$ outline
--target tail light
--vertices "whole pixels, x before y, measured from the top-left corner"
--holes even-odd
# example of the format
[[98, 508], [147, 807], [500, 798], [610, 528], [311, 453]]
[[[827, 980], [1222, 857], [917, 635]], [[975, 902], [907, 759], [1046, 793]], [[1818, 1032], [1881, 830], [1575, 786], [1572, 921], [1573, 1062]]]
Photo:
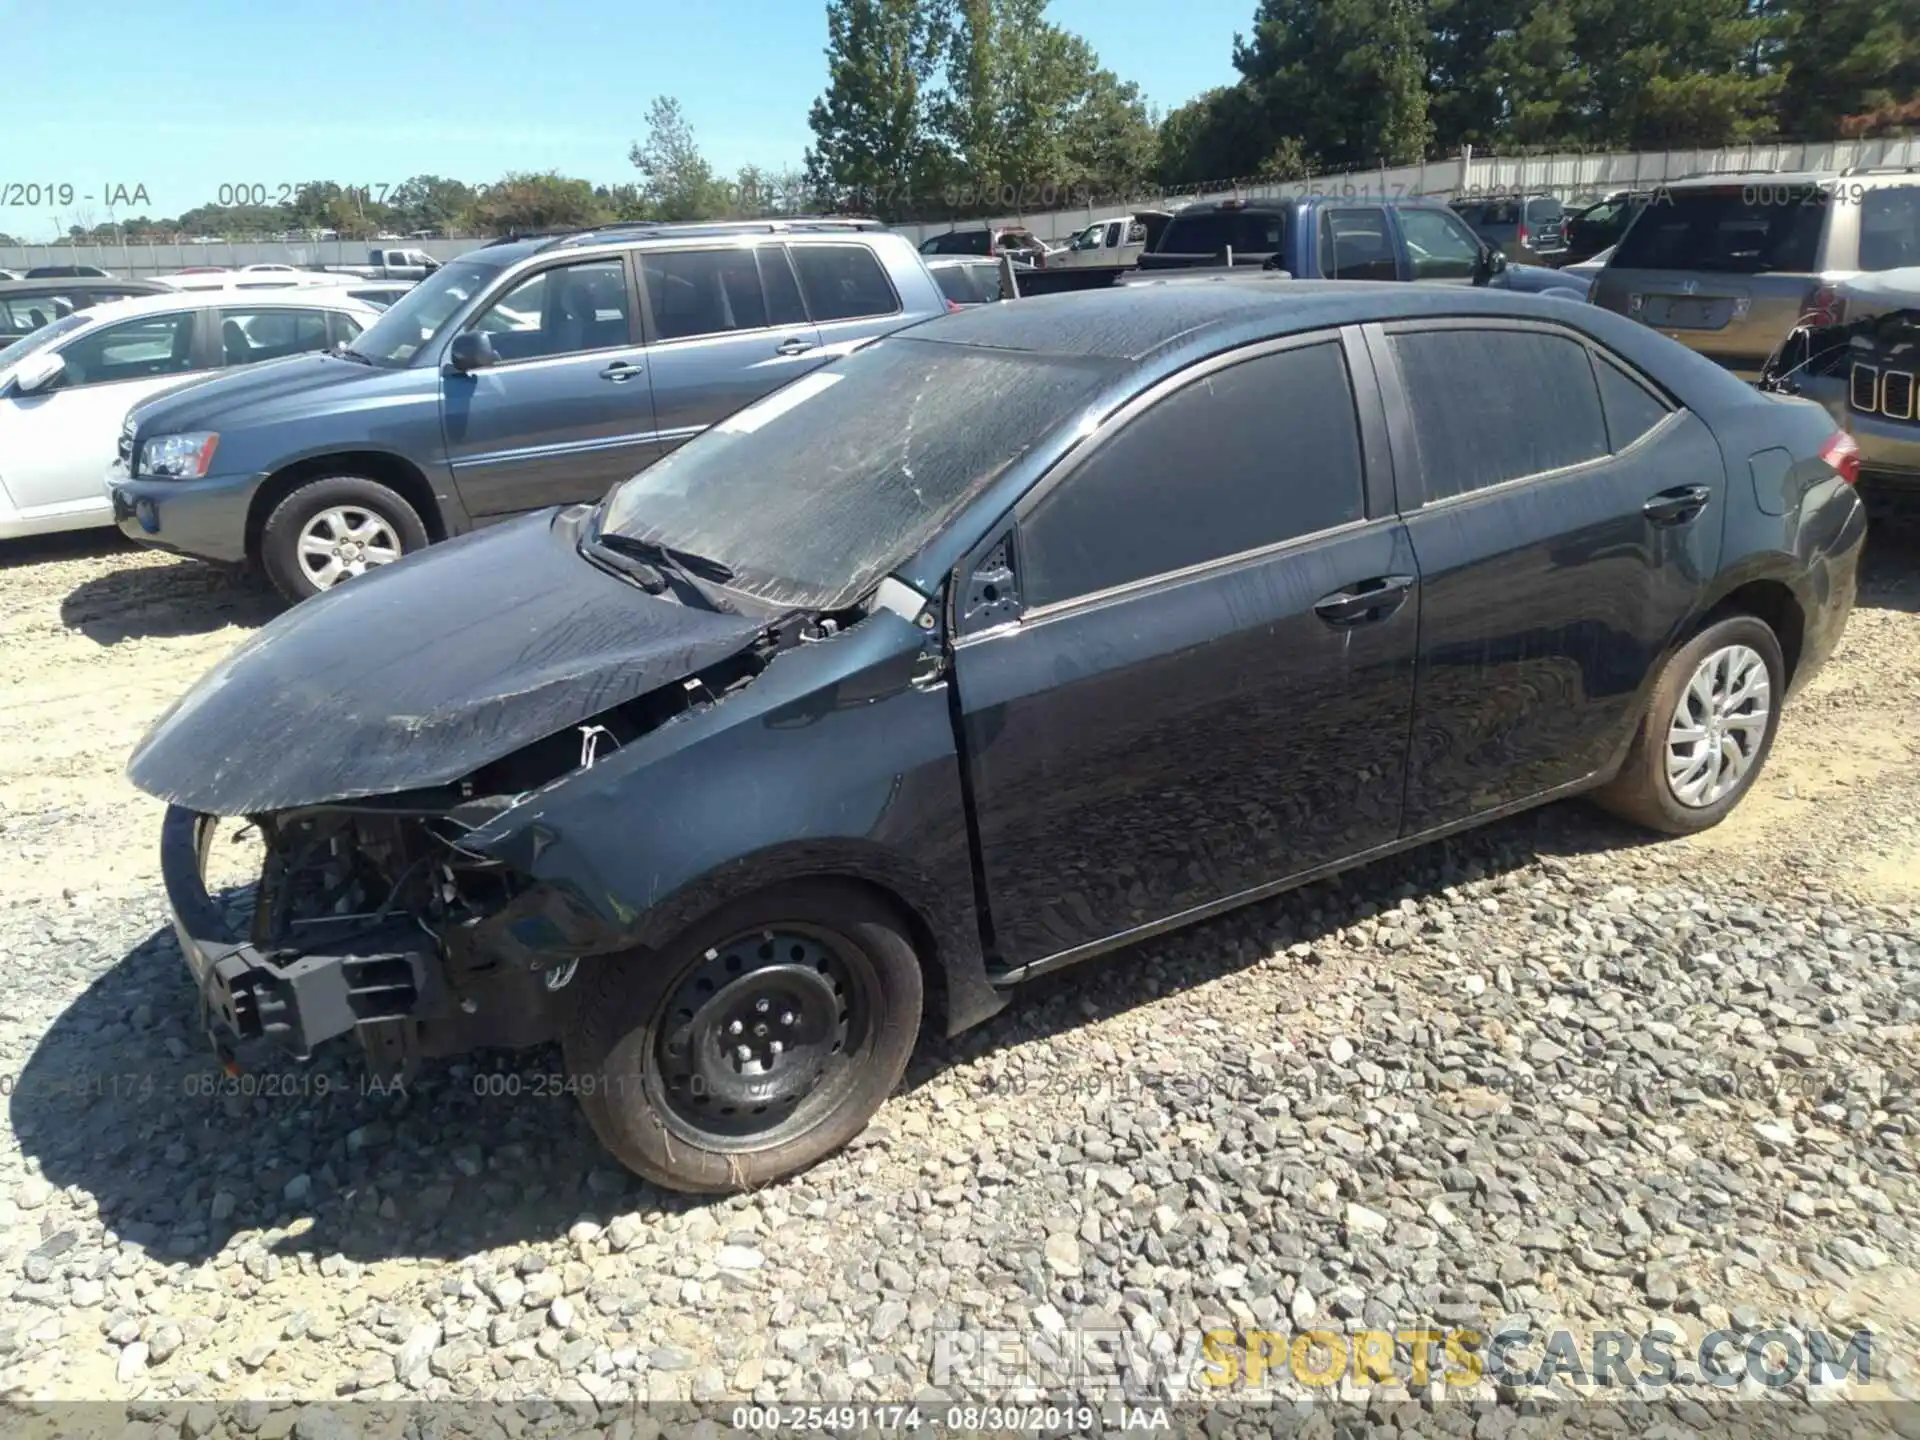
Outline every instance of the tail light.
[[1517, 235], [1518, 243], [1524, 247], [1530, 241], [1530, 233], [1526, 225], [1523, 223], [1518, 226]]
[[1836, 430], [1819, 451], [1820, 458], [1848, 484], [1857, 484], [1860, 464], [1860, 453], [1858, 445], [1851, 435], [1843, 430]]
[[1800, 323], [1804, 325], [1821, 326], [1831, 326], [1843, 323], [1845, 311], [1845, 299], [1837, 287], [1823, 284], [1815, 288], [1810, 294]]

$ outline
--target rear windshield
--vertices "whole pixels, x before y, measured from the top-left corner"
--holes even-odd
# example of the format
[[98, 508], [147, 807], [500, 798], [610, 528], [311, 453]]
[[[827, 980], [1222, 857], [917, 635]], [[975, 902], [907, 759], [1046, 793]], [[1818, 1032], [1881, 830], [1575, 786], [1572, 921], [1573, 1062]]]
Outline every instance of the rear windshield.
[[1616, 268], [1671, 269], [1757, 274], [1776, 271], [1802, 273], [1814, 271], [1827, 207], [1823, 196], [1783, 204], [1765, 186], [1736, 189], [1663, 193], [1642, 210], [1621, 242], [1612, 263]]
[[874, 343], [726, 418], [614, 490], [602, 529], [694, 552], [731, 567], [730, 587], [775, 603], [827, 610], [846, 607], [927, 542], [963, 505], [1117, 374], [1121, 362], [1004, 351], [898, 337]]
[[1175, 216], [1165, 227], [1156, 252], [1179, 254], [1218, 254], [1231, 246], [1236, 252], [1267, 253], [1285, 248], [1286, 216], [1283, 212], [1261, 211], [1227, 211]]

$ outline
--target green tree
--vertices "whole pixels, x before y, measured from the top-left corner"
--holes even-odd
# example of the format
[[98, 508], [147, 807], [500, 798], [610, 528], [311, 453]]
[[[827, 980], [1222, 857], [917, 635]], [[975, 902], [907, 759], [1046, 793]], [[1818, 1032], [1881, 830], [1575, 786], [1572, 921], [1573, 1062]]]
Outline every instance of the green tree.
[[548, 173], [511, 172], [476, 197], [468, 222], [483, 232], [497, 234], [528, 233], [589, 228], [605, 219], [589, 181]]
[[398, 228], [407, 231], [430, 229], [446, 233], [456, 229], [474, 203], [473, 188], [464, 182], [430, 174], [422, 174], [412, 177], [395, 188], [387, 198]]
[[647, 114], [647, 140], [631, 144], [628, 158], [643, 174], [643, 191], [652, 217], [669, 221], [691, 221], [715, 218], [725, 214], [729, 201], [726, 185], [717, 179], [710, 164], [701, 153], [677, 99], [663, 96], [654, 99]]
[[1920, 96], [1920, 18], [1913, 0], [1794, 0], [1785, 17], [1782, 59], [1787, 71], [1779, 101], [1780, 126], [1789, 137], [1811, 140], [1829, 139], [1839, 132], [1843, 118], [1857, 113], [1891, 109]]
[[828, 0], [828, 87], [812, 104], [808, 118], [815, 142], [806, 153], [804, 185], [822, 204], [869, 211], [888, 219], [912, 212], [916, 187], [926, 185], [936, 156], [929, 109], [930, 84], [941, 61], [948, 25], [946, 5], [929, 5], [926, 0]]
[[1262, 109], [1269, 139], [1268, 155], [1283, 154], [1287, 165], [1303, 163], [1330, 170], [1363, 169], [1379, 163], [1398, 164], [1422, 160], [1433, 133], [1428, 110], [1426, 13], [1416, 0], [1261, 0], [1250, 39], [1236, 39], [1234, 61]]
[[1585, 0], [1572, 10], [1574, 49], [1586, 62], [1585, 138], [1599, 145], [1646, 150], [1723, 146], [1771, 136], [1778, 127], [1776, 108], [1785, 76], [1778, 63], [1785, 19], [1774, 5], [1753, 0]]

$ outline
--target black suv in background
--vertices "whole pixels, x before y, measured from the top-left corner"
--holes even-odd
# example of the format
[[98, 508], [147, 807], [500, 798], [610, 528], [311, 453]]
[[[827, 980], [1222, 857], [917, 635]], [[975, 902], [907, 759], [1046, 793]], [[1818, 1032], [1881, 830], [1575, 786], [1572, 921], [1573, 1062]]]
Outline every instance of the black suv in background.
[[1550, 196], [1535, 195], [1523, 197], [1455, 200], [1450, 206], [1482, 239], [1497, 247], [1511, 259], [1555, 265], [1564, 261], [1567, 247], [1564, 232], [1565, 211], [1560, 201]]

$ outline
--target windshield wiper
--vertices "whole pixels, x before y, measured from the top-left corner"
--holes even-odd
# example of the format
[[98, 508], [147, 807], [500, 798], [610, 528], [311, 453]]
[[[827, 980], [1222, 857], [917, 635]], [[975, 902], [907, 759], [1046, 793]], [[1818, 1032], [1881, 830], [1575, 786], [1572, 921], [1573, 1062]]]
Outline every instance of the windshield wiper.
[[724, 613], [736, 613], [732, 602], [711, 587], [733, 579], [735, 571], [723, 563], [695, 552], [640, 539], [616, 532], [595, 531], [592, 542], [602, 549], [641, 563], [627, 569], [651, 593], [658, 593], [676, 579], [706, 602], [709, 607]]
[[340, 358], [347, 359], [372, 367], [375, 363], [372, 358], [347, 346], [343, 346], [328, 352]]

